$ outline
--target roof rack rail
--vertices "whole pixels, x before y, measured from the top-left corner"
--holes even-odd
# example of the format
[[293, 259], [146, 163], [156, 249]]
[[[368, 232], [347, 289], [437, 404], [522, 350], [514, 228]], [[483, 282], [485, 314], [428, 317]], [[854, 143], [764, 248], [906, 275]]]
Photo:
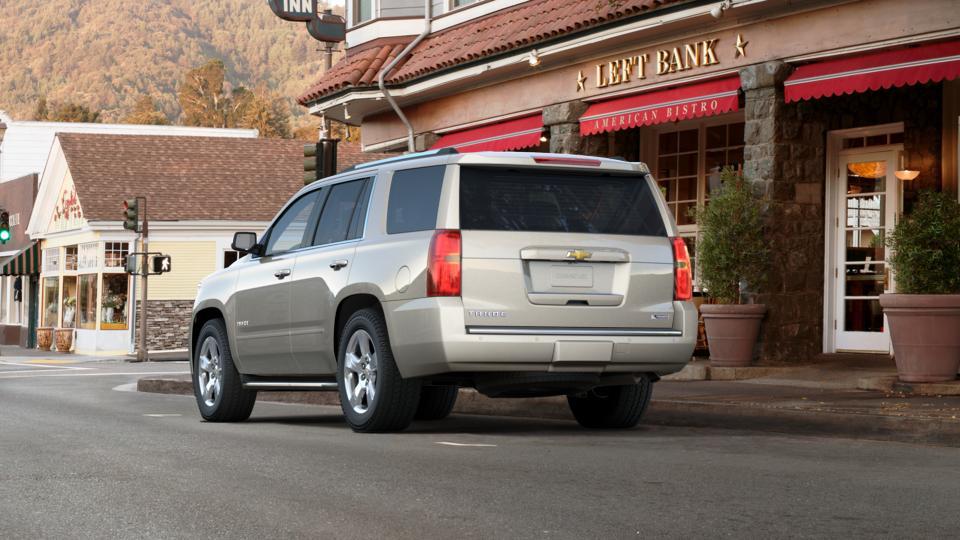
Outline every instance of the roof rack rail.
[[440, 149], [401, 155], [397, 156], [355, 165], [341, 172], [348, 172], [386, 164], [407, 161], [421, 158], [447, 155], [460, 153], [452, 147], [440, 148]]

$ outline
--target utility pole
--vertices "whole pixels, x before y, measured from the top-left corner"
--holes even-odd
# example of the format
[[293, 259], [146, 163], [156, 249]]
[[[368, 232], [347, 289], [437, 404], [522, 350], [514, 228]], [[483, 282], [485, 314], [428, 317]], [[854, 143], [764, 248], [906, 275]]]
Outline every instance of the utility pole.
[[137, 357], [137, 362], [144, 362], [149, 361], [147, 349], [147, 325], [148, 271], [148, 223], [146, 205], [146, 197], [136, 197], [141, 200], [141, 205], [143, 222], [140, 237], [142, 257], [142, 261], [140, 267], [140, 272], [142, 283], [141, 290], [139, 330], [139, 345]]

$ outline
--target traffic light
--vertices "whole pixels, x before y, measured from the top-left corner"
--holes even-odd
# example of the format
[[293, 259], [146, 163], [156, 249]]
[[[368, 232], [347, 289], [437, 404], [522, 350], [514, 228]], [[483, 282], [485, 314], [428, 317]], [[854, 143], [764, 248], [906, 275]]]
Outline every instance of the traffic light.
[[124, 210], [124, 221], [123, 228], [134, 231], [138, 231], [139, 211], [138, 200], [135, 198], [125, 200], [123, 204]]
[[5, 244], [11, 237], [9, 221], [9, 213], [6, 211], [2, 211], [0, 214], [0, 243]]
[[318, 163], [318, 157], [321, 153], [319, 143], [313, 143], [311, 144], [305, 144], [303, 149], [304, 161], [304, 177], [303, 175], [304, 184], [309, 184], [319, 179], [318, 173], [321, 169]]

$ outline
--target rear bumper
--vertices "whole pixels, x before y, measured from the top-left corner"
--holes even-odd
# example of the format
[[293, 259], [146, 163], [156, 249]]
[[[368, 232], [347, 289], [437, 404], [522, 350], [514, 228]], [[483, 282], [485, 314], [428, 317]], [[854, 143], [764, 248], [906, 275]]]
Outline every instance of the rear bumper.
[[460, 298], [445, 297], [383, 303], [393, 353], [400, 371], [404, 378], [463, 372], [572, 372], [605, 374], [628, 373], [652, 373], [664, 375], [680, 371], [689, 361], [696, 345], [696, 310], [691, 302], [675, 302], [674, 327], [669, 329], [610, 329], [566, 328], [558, 329], [476, 326], [468, 328], [465, 324], [463, 306]]

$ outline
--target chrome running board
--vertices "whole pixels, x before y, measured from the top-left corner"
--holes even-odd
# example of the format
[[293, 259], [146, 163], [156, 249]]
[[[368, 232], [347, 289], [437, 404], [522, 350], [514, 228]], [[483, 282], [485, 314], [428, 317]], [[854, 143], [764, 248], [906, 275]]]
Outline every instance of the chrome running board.
[[335, 382], [318, 382], [296, 381], [243, 381], [244, 388], [260, 390], [287, 390], [291, 391], [295, 390], [312, 391], [333, 391], [338, 390], [338, 384]]

